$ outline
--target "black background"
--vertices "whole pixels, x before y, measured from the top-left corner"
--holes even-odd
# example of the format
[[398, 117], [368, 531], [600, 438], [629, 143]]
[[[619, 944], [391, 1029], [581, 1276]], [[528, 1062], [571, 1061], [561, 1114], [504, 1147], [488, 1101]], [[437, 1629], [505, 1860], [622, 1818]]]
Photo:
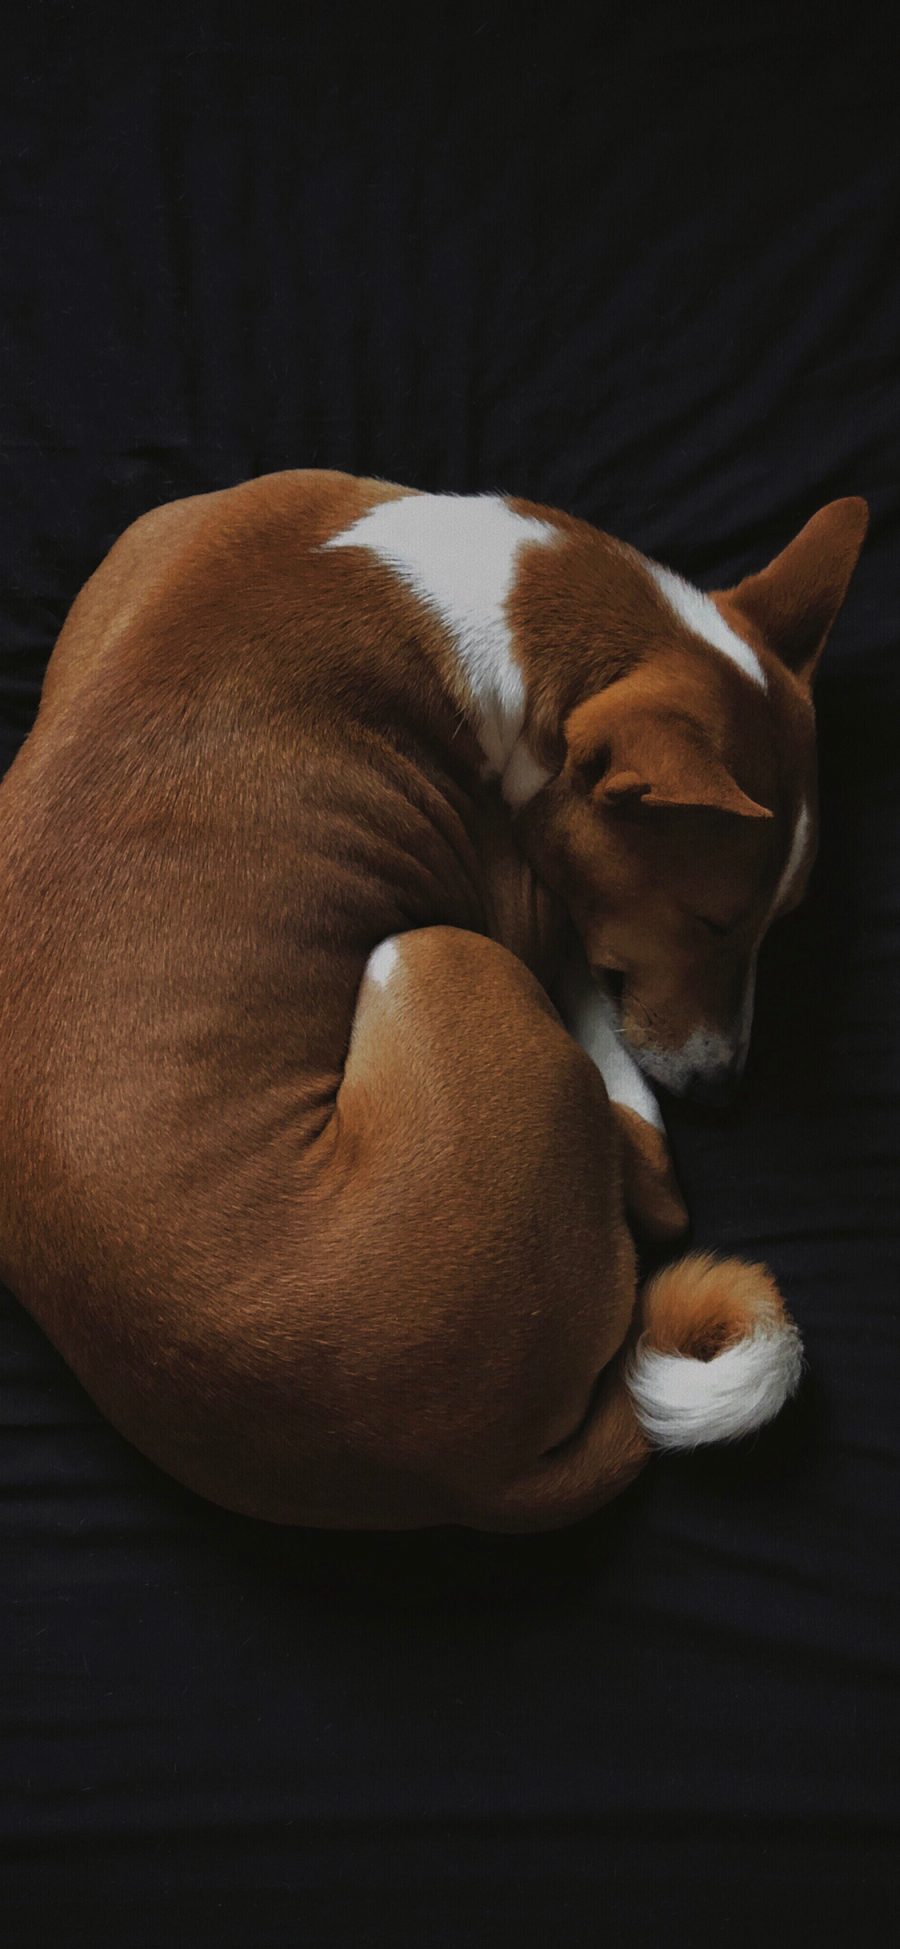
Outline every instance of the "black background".
[[3, 131], [0, 368], [2, 738], [7, 761], [31, 722], [46, 658], [75, 591], [130, 519], [161, 500], [291, 464], [343, 467], [439, 489], [502, 488], [580, 512], [710, 586], [762, 563], [829, 497], [862, 492], [873, 508], [871, 539], [819, 679], [824, 835], [810, 900], [767, 943], [747, 1087], [728, 1118], [670, 1106], [670, 1124], [699, 1242], [769, 1259], [803, 1327], [810, 1371], [799, 1402], [752, 1445], [656, 1466], [611, 1512], [560, 1536], [504, 1540], [452, 1530], [398, 1538], [279, 1533], [216, 1512], [166, 1481], [111, 1432], [11, 1298], [0, 1311], [2, 1942], [18, 1945], [332, 1945], [854, 1942], [896, 1895], [897, 1208], [900, 865], [898, 858], [898, 91], [890, 8], [630, 5], [531, 9], [195, 5], [177, 7], [32, 6], [6, 35], [0, 68]]

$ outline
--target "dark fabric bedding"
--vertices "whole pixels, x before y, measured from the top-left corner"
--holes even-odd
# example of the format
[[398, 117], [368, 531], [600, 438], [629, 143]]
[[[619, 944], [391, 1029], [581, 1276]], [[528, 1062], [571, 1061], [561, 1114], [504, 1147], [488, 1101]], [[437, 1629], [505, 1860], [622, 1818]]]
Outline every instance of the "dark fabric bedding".
[[898, 824], [898, 97], [887, 10], [633, 6], [435, 11], [217, 5], [151, 9], [34, 4], [5, 41], [2, 100], [0, 733], [5, 764], [28, 729], [53, 638], [78, 587], [130, 519], [161, 500], [291, 464], [343, 467], [446, 490], [500, 487], [582, 513], [711, 587], [764, 562], [824, 500], [862, 492], [873, 508], [871, 539], [819, 679], [823, 840], [810, 897], [765, 947], [752, 1058], [740, 1106], [725, 1116], [665, 1106], [698, 1242], [767, 1259], [802, 1324], [810, 1369], [798, 1403], [753, 1444], [656, 1466], [606, 1515], [552, 1538], [337, 1536], [271, 1531], [212, 1510], [159, 1475], [111, 1432], [11, 1296], [0, 1302], [1, 1943], [13, 1945], [438, 1945], [860, 1941], [896, 1896], [898, 1057], [900, 886]]

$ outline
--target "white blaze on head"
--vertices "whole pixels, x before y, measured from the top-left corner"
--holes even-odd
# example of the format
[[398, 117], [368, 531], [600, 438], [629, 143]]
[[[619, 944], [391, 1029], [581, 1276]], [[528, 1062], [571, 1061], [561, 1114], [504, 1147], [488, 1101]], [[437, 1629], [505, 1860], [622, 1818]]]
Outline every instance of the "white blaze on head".
[[763, 690], [768, 688], [766, 674], [754, 650], [724, 619], [710, 597], [672, 571], [648, 559], [646, 565], [654, 581], [670, 607], [692, 632], [721, 653]]
[[743, 1064], [747, 1055], [751, 1035], [759, 945], [769, 927], [790, 899], [805, 865], [811, 830], [810, 811], [805, 801], [801, 801], [797, 814], [788, 855], [774, 895], [758, 942], [751, 959], [738, 1025], [737, 1044], [739, 1061]]
[[805, 801], [801, 801], [796, 820], [789, 853], [767, 917], [766, 926], [788, 905], [805, 865], [809, 844], [811, 825], [810, 813]]
[[757, 951], [753, 952], [738, 1018], [736, 1037], [736, 1052], [739, 1065], [742, 1069], [748, 1054], [752, 1028], [755, 996], [757, 965]]
[[787, 858], [769, 909], [751, 957], [738, 1016], [731, 1036], [723, 1036], [703, 1028], [696, 1028], [680, 1048], [672, 1050], [649, 1047], [636, 1051], [642, 1069], [656, 1081], [677, 1093], [685, 1088], [692, 1076], [713, 1075], [732, 1060], [740, 1070], [745, 1062], [751, 1037], [759, 947], [771, 923], [789, 902], [805, 867], [811, 834], [811, 818], [806, 801], [800, 801]]
[[515, 807], [525, 803], [548, 777], [520, 743], [526, 712], [526, 686], [514, 653], [507, 608], [522, 547], [530, 542], [544, 545], [560, 538], [553, 525], [515, 512], [497, 495], [470, 496], [412, 494], [377, 504], [344, 531], [323, 544], [327, 548], [366, 547], [388, 566], [437, 614], [450, 633], [455, 651], [458, 702], [470, 717], [491, 770], [502, 775], [515, 755], [508, 800]]

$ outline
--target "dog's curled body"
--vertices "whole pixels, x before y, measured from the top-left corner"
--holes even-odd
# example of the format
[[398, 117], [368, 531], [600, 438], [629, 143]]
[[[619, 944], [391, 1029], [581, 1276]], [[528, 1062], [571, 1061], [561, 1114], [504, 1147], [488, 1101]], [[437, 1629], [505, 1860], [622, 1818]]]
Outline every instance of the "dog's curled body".
[[[554, 531], [531, 550], [555, 579], [562, 628], [591, 547], [619, 624], [554, 667], [536, 632], [525, 721], [534, 800], [508, 806], [462, 696], [447, 619], [370, 549], [332, 544], [403, 489], [326, 473], [289, 472], [160, 509], [129, 528], [73, 605], [48, 669], [37, 723], [0, 789], [0, 1269], [113, 1423], [163, 1468], [216, 1502], [279, 1522], [394, 1529], [451, 1521], [496, 1529], [546, 1528], [586, 1515], [626, 1484], [665, 1435], [648, 1402], [647, 1344], [699, 1366], [763, 1329], [778, 1346], [782, 1381], [757, 1419], [771, 1413], [796, 1380], [796, 1339], [767, 1276], [699, 1266], [705, 1296], [694, 1317], [689, 1260], [660, 1277], [641, 1312], [624, 1197], [636, 1161], [596, 1065], [566, 1030], [550, 997], [580, 916], [563, 873], [536, 871], [533, 852], [558, 855], [545, 807], [565, 759], [563, 723], [638, 661], [643, 591], [624, 599], [628, 552], [567, 517], [509, 504]], [[526, 600], [530, 556], [525, 548], [508, 609]]]

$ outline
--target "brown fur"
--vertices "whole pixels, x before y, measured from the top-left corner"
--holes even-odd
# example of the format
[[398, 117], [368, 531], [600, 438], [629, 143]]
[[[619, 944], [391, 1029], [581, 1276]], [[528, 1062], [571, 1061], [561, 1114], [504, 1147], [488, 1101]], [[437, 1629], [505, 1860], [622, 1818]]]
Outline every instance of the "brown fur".
[[[798, 793], [805, 799], [813, 825], [798, 900], [814, 859], [816, 814], [815, 730], [810, 685], [823, 644], [842, 601], [867, 528], [866, 503], [851, 498], [822, 509], [767, 570], [712, 599], [758, 654], [769, 684], [765, 693], [675, 618], [648, 577], [635, 572], [635, 553], [603, 536], [591, 551], [586, 524], [580, 524], [563, 589], [549, 560], [536, 550], [518, 581], [514, 608], [533, 677], [535, 738], [556, 777], [516, 821], [519, 837], [543, 884], [555, 890], [571, 913], [592, 966], [625, 974], [620, 1019], [631, 1045], [679, 1048], [696, 1026], [727, 1035], [734, 1020], [788, 849]], [[720, 938], [711, 942], [702, 918], [720, 922]], [[558, 645], [578, 640], [577, 657], [560, 656]]]
[[767, 1315], [777, 1319], [784, 1314], [783, 1300], [767, 1267], [717, 1257], [713, 1254], [693, 1254], [656, 1274], [644, 1287], [641, 1302], [644, 1327], [649, 1342], [660, 1353], [677, 1353], [706, 1361], [735, 1344]]
[[[636, 1331], [634, 1253], [623, 1210], [623, 1133], [597, 1072], [563, 1029], [548, 995], [572, 919], [596, 961], [635, 960], [635, 930], [651, 942], [655, 980], [631, 1004], [678, 1027], [685, 958], [666, 974], [673, 934], [653, 887], [696, 872], [697, 847], [640, 808], [597, 816], [584, 713], [608, 741], [601, 691], [630, 672], [650, 713], [677, 698], [714, 726], [720, 765], [773, 816], [735, 821], [702, 849], [703, 894], [749, 893], [759, 914], [785, 841], [779, 785], [786, 767], [811, 766], [811, 717], [799, 679], [782, 671], [773, 742], [746, 739], [730, 680], [664, 611], [622, 546], [551, 510], [563, 547], [526, 557], [511, 609], [529, 686], [533, 749], [559, 776], [514, 823], [481, 776], [481, 753], [452, 696], [450, 642], [419, 601], [361, 551], [318, 552], [318, 544], [400, 487], [325, 473], [285, 473], [160, 509], [129, 528], [75, 602], [49, 666], [36, 726], [0, 789], [0, 1269], [115, 1425], [164, 1468], [214, 1500], [284, 1523], [401, 1527], [445, 1521], [530, 1529], [573, 1520], [623, 1488], [648, 1455], [623, 1382], [623, 1356]], [[401, 934], [399, 974], [383, 991], [361, 977], [373, 946]], [[804, 602], [835, 610], [848, 578], [829, 567], [823, 599], [809, 548], [801, 559]], [[693, 954], [686, 977], [713, 1015], [729, 983]], [[776, 577], [747, 607], [790, 627], [791, 601]], [[666, 1160], [626, 1156], [629, 1183], [655, 1169], [680, 1218]], [[847, 514], [828, 530], [849, 562], [859, 519]], [[651, 748], [636, 741], [621, 760], [638, 767]]]

